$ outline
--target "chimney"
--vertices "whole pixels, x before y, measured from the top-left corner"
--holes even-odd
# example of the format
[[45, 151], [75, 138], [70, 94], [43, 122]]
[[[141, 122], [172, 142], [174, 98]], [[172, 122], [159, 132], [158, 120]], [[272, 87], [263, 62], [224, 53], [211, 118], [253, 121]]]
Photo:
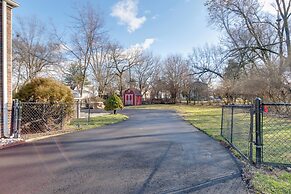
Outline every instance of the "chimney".
[[0, 0], [1, 3], [0, 8], [0, 24], [1, 28], [0, 33], [0, 40], [1, 44], [0, 49], [0, 133], [0, 138], [7, 137], [11, 136], [10, 122], [11, 118], [12, 100], [12, 9], [19, 6], [15, 1], [11, 0]]

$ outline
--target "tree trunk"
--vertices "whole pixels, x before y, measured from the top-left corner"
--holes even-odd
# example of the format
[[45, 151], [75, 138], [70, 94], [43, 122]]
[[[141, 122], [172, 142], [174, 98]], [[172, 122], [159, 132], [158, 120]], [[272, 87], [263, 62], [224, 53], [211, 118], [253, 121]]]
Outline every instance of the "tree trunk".
[[120, 94], [119, 92], [121, 99], [122, 97], [123, 90], [122, 92], [123, 88], [123, 82], [122, 75], [120, 75], [119, 78], [120, 83], [118, 84], [120, 84], [119, 88], [120, 90]]

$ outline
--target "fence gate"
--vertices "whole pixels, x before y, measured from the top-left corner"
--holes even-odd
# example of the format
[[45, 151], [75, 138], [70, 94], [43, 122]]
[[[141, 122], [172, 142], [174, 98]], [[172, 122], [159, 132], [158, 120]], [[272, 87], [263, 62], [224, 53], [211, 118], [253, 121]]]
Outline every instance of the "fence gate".
[[252, 105], [227, 105], [222, 107], [222, 112], [221, 133], [222, 137], [246, 159], [252, 161], [253, 161], [253, 137], [254, 113]]
[[267, 164], [283, 166], [291, 166], [291, 104], [281, 103], [262, 103], [261, 99], [257, 98], [254, 105], [227, 105], [222, 107], [221, 133], [222, 137], [246, 159], [259, 165], [263, 163]]

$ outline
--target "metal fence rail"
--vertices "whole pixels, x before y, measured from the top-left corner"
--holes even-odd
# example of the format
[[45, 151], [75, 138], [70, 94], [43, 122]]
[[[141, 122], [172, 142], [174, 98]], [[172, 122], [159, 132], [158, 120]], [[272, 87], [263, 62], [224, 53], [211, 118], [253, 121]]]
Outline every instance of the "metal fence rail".
[[291, 104], [282, 104], [271, 103], [265, 104], [258, 98], [257, 98], [254, 105], [228, 105], [222, 107], [221, 132], [222, 137], [246, 159], [259, 165], [262, 163], [284, 166], [291, 166]]

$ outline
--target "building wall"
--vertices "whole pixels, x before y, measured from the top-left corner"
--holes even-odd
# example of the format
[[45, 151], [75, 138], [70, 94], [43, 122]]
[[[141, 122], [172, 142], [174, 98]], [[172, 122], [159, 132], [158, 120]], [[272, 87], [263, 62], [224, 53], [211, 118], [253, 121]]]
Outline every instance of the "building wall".
[[2, 57], [3, 57], [2, 52], [3, 47], [2, 42], [3, 42], [2, 37], [3, 39], [2, 34], [2, 0], [0, 3], [0, 128], [1, 134], [0, 132], [0, 137], [3, 137], [3, 130], [2, 113], [2, 101], [3, 97], [2, 92], [2, 68], [3, 64]]
[[[8, 86], [7, 90], [8, 94], [8, 127], [10, 128], [11, 115], [12, 103], [12, 81], [11, 83], [12, 77], [12, 9], [8, 4], [7, 7], [7, 68], [7, 80]], [[3, 95], [2, 91], [3, 85], [3, 72], [2, 74], [3, 60], [2, 62], [3, 55], [2, 50], [3, 52], [2, 44], [3, 40], [2, 31], [2, 0], [0, 3], [0, 43], [1, 41], [0, 48], [0, 129], [1, 133], [0, 134], [0, 138], [4, 136], [3, 133], [3, 114], [2, 116], [3, 110]]]
[[7, 76], [8, 89], [7, 87], [8, 93], [8, 127], [12, 126], [11, 125], [11, 121], [12, 105], [12, 9], [9, 5], [7, 8], [7, 46], [7, 54], [8, 52], [7, 61], [8, 59], [7, 66], [7, 72], [8, 78]]

